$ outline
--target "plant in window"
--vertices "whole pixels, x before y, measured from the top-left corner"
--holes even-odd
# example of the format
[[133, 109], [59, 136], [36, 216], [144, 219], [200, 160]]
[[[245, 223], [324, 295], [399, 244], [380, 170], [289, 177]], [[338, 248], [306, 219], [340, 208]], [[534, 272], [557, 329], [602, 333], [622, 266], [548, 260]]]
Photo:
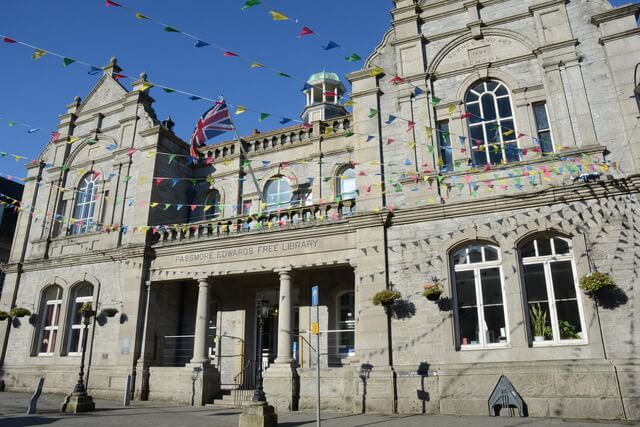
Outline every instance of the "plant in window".
[[431, 301], [436, 301], [439, 299], [443, 292], [439, 279], [433, 277], [433, 282], [427, 284], [423, 286], [424, 290], [422, 294], [424, 297]]
[[31, 315], [31, 311], [25, 308], [19, 307], [15, 307], [10, 310], [10, 316], [19, 318]]
[[373, 297], [373, 304], [377, 306], [381, 305], [386, 308], [391, 306], [397, 300], [401, 298], [401, 293], [396, 290], [386, 289], [376, 293]]
[[580, 339], [581, 337], [579, 333], [576, 329], [576, 327], [569, 322], [565, 320], [560, 320], [559, 324], [561, 339]]
[[588, 274], [582, 277], [579, 282], [580, 288], [588, 295], [592, 297], [596, 296], [599, 291], [605, 288], [615, 286], [615, 281], [610, 275], [605, 273], [601, 273], [596, 271]]
[[530, 312], [531, 319], [534, 335], [534, 341], [544, 341], [546, 337], [551, 336], [552, 332], [551, 327], [547, 325], [548, 321], [548, 317], [546, 312], [541, 308], [539, 303], [538, 303], [531, 307]]
[[11, 317], [9, 313], [5, 311], [0, 311], [0, 321], [3, 321]]

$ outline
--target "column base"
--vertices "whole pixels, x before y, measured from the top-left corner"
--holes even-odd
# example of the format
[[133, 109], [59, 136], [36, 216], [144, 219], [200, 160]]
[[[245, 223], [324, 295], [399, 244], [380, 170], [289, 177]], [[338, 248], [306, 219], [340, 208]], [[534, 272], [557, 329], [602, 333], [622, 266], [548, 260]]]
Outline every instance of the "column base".
[[264, 390], [268, 401], [280, 412], [297, 410], [299, 397], [299, 377], [296, 369], [289, 363], [282, 364], [274, 363], [263, 373], [264, 383]]
[[77, 394], [73, 393], [67, 396], [64, 401], [61, 408], [61, 412], [77, 413], [86, 412], [90, 412], [95, 410], [95, 403], [90, 395], [85, 393]]
[[252, 401], [243, 403], [242, 413], [239, 419], [239, 427], [274, 427], [278, 425], [277, 419], [277, 415], [275, 412], [275, 408], [266, 402], [254, 402]]

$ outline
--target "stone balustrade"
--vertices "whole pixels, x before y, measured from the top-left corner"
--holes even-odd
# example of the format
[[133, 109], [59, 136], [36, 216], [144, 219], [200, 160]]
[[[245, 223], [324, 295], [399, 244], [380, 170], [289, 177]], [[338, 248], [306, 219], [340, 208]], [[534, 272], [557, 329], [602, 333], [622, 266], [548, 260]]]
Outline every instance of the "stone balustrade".
[[212, 238], [220, 238], [254, 231], [270, 229], [282, 229], [295, 227], [316, 225], [321, 222], [340, 220], [354, 214], [356, 210], [356, 200], [346, 200], [338, 202], [295, 207], [250, 215], [216, 219], [177, 226], [172, 225], [158, 226], [153, 235], [152, 243], [167, 243], [186, 240]]

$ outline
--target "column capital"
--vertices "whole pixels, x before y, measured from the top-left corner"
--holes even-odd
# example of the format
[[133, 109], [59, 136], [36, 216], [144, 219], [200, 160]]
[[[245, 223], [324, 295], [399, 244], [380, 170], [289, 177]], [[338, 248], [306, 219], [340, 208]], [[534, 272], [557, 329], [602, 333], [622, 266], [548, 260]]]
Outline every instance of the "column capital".
[[213, 278], [210, 276], [198, 276], [194, 278], [196, 279], [195, 280], [200, 283], [198, 284], [202, 284], [206, 283], [207, 284], [211, 284], [211, 280]]
[[293, 267], [285, 267], [281, 268], [277, 268], [273, 269], [274, 272], [279, 274], [280, 275], [286, 274], [290, 275], [293, 271]]

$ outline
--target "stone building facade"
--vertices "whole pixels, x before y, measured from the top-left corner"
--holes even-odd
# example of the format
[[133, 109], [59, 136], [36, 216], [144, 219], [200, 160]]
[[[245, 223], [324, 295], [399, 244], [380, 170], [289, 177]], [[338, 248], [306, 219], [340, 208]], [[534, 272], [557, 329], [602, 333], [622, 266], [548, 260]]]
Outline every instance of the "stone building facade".
[[[281, 411], [314, 407], [316, 354], [310, 330], [318, 315], [321, 333], [322, 407], [348, 412], [487, 414], [487, 401], [501, 375], [506, 376], [526, 402], [530, 416], [640, 419], [637, 315], [639, 260], [638, 240], [640, 140], [634, 67], [640, 60], [639, 4], [614, 8], [606, 1], [396, 0], [392, 11], [393, 25], [361, 71], [350, 74], [352, 114], [337, 102], [345, 89], [338, 76], [323, 72], [310, 77], [303, 124], [206, 146], [199, 162], [190, 161], [187, 144], [172, 132], [172, 122], [156, 119], [145, 74], [129, 92], [110, 76], [119, 69], [115, 59], [84, 102], [77, 97], [60, 120], [58, 140], [50, 143], [29, 173], [0, 308], [27, 307], [35, 315], [3, 324], [0, 373], [7, 389], [28, 390], [36, 378], [46, 373], [45, 390], [64, 393], [72, 390], [83, 331], [76, 323], [80, 304], [91, 301], [99, 314], [88, 331], [88, 389], [95, 396], [121, 396], [127, 375], [132, 375], [134, 398], [202, 404], [230, 391], [240, 401], [253, 386], [257, 367], [264, 367], [266, 397]], [[595, 301], [579, 290], [578, 279], [594, 271], [611, 274], [618, 286]], [[386, 310], [372, 303], [375, 294], [386, 289], [400, 290], [402, 297]], [[436, 303], [423, 298], [423, 285], [438, 286], [444, 292]], [[319, 308], [311, 307], [311, 287], [319, 285]], [[118, 309], [116, 317], [105, 317], [105, 308]]]

